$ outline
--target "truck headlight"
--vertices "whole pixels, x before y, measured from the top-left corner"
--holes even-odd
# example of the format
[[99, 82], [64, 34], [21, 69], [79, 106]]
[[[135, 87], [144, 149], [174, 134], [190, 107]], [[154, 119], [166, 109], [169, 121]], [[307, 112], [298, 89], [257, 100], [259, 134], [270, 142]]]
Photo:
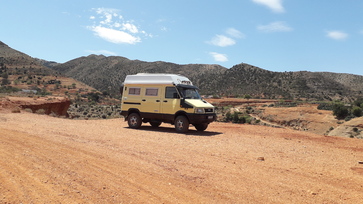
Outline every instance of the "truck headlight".
[[195, 113], [196, 113], [200, 114], [205, 113], [204, 108], [195, 108]]

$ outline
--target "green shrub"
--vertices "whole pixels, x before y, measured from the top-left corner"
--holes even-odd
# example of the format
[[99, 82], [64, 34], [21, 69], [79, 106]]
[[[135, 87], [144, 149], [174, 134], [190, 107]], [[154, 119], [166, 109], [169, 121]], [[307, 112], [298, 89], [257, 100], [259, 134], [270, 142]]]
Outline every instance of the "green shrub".
[[342, 119], [347, 117], [349, 113], [349, 110], [348, 109], [343, 103], [337, 102], [333, 104], [333, 115], [337, 117], [338, 119]]
[[41, 115], [45, 114], [45, 110], [43, 109], [39, 109], [35, 111], [35, 113], [39, 114], [43, 114]]
[[363, 105], [363, 98], [358, 98], [354, 103], [354, 105], [358, 106], [358, 107]]
[[13, 113], [20, 113], [21, 112], [19, 108], [15, 108], [10, 111]]
[[228, 111], [225, 116], [225, 118], [226, 122], [232, 121], [231, 120], [232, 116], [231, 118], [231, 113], [232, 112]]
[[11, 86], [1, 86], [0, 89], [0, 93], [11, 93], [20, 91], [22, 90]]
[[24, 109], [25, 113], [26, 112], [32, 113], [32, 110], [29, 108]]
[[232, 122], [235, 123], [239, 123], [239, 119], [240, 121], [239, 117], [239, 113], [238, 112], [234, 112], [232, 118]]
[[324, 103], [320, 103], [317, 108], [319, 110], [333, 110], [333, 105], [332, 104]]
[[353, 115], [357, 117], [361, 117], [362, 115], [362, 108], [361, 108], [357, 106], [355, 106], [354, 108], [353, 106], [352, 113]]

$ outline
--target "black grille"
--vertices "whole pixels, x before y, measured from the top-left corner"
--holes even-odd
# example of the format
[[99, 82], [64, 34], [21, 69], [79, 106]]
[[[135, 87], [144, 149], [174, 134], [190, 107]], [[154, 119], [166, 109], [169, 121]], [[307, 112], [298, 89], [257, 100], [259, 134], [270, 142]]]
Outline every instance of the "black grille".
[[206, 108], [205, 111], [205, 113], [213, 113], [214, 112], [213, 108]]

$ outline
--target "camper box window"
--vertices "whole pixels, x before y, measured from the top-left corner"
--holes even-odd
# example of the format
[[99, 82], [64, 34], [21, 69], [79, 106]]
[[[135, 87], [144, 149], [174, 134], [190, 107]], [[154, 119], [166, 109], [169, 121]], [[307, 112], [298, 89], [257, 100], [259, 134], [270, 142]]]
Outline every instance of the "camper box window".
[[148, 96], [158, 96], [158, 88], [146, 88], [146, 90], [145, 95]]
[[140, 89], [142, 88], [129, 88], [129, 95], [140, 95]]

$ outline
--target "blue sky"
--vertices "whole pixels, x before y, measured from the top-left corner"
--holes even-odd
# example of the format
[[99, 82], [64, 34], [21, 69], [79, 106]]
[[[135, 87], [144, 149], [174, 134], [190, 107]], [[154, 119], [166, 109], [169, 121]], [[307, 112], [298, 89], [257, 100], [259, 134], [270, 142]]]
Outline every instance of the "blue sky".
[[159, 0], [155, 1], [145, 0], [71, 0], [0, 0], [1, 9], [0, 28], [0, 40], [15, 49], [34, 57], [62, 63], [76, 58], [93, 54], [102, 54], [108, 56], [121, 56], [134, 60], [151, 61], [163, 61], [181, 64], [218, 64], [228, 68], [240, 63], [246, 63], [272, 71], [323, 71], [363, 75], [363, 0], [191, 0]]

